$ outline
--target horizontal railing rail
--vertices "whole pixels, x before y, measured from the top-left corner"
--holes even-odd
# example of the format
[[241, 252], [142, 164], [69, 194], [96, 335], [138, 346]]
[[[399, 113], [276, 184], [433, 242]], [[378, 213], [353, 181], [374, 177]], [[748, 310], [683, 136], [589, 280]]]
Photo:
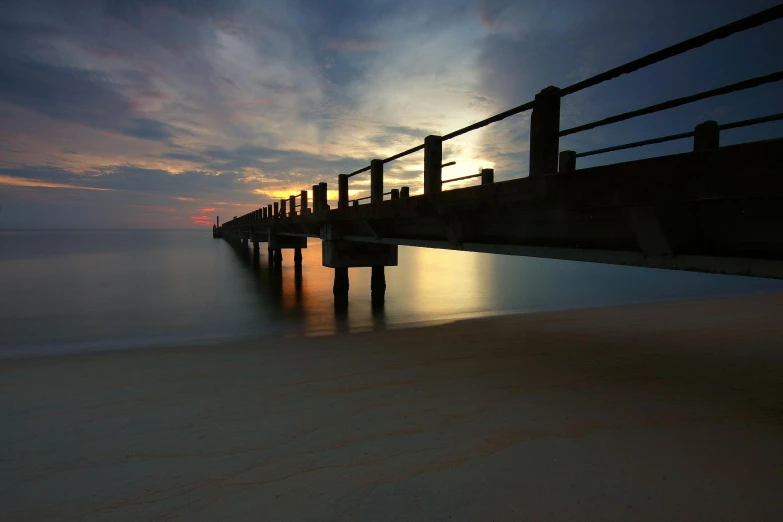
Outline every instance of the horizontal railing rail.
[[[578, 158], [644, 146], [694, 137], [695, 131], [688, 132], [670, 135], [657, 138], [628, 143], [621, 145], [599, 149], [578, 153], [574, 156]], [[767, 116], [739, 121], [721, 125], [717, 125], [719, 130], [727, 130], [745, 127], [770, 122], [783, 120], [783, 113], [780, 113]]]
[[557, 134], [561, 137], [634, 118], [666, 110], [709, 98], [753, 88], [769, 83], [777, 82], [783, 80], [783, 71], [777, 72], [702, 92], [692, 95], [671, 100], [653, 105], [640, 109], [623, 113], [600, 120], [563, 130]]

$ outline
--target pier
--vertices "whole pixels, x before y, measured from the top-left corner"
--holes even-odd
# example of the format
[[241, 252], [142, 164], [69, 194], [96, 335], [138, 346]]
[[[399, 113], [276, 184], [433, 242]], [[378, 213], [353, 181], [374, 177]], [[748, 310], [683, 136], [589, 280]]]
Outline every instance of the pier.
[[[589, 151], [560, 150], [560, 137], [783, 80], [783, 70], [561, 130], [560, 102], [564, 97], [738, 33], [783, 17], [783, 6], [779, 5], [563, 88], [548, 86], [527, 103], [448, 134], [427, 136], [420, 145], [384, 159], [374, 159], [364, 168], [337, 176], [338, 198], [334, 209], [327, 200], [327, 183], [323, 182], [213, 227], [213, 236], [258, 251], [265, 242], [272, 262], [279, 266], [293, 252], [293, 264], [301, 266], [301, 249], [307, 247], [307, 238], [321, 239], [323, 265], [334, 269], [334, 297], [336, 306], [347, 306], [349, 291], [349, 268], [371, 268], [372, 305], [383, 305], [385, 289], [385, 267], [398, 265], [397, 248], [402, 245], [771, 278], [783, 278], [783, 138], [721, 146], [722, 131], [783, 120], [783, 113], [730, 122], [703, 121], [686, 132]], [[529, 175], [496, 183], [494, 169], [484, 169], [474, 175], [444, 180], [444, 142], [515, 115], [530, 111]], [[692, 140], [691, 152], [579, 169], [578, 158], [675, 140]], [[423, 194], [411, 195], [409, 187], [385, 187], [383, 165], [423, 150]], [[370, 175], [370, 197], [350, 200], [349, 194], [350, 177]], [[449, 183], [473, 178], [479, 185], [446, 191]]]

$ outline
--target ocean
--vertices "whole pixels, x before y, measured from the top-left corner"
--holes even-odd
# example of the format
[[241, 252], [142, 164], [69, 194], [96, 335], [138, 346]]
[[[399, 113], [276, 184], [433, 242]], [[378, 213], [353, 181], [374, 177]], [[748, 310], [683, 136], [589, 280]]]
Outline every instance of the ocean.
[[321, 266], [321, 242], [311, 239], [303, 253], [303, 269], [295, 272], [292, 251], [284, 251], [283, 272], [270, 271], [265, 243], [258, 257], [211, 237], [211, 230], [100, 230], [0, 231], [0, 358], [207, 343], [226, 340], [329, 334], [442, 322], [485, 315], [589, 307], [716, 296], [783, 291], [783, 281], [406, 247], [399, 247], [399, 267], [386, 267], [386, 305], [381, 312], [370, 307], [370, 268], [350, 270], [350, 303], [346, 312], [335, 311], [332, 298], [333, 270]]

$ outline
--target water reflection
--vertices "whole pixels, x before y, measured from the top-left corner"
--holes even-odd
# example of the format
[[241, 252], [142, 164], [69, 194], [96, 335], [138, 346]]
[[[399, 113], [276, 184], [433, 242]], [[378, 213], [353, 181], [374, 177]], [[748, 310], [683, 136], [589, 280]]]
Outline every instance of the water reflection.
[[335, 307], [333, 295], [334, 270], [321, 266], [321, 241], [313, 239], [302, 252], [302, 266], [295, 266], [293, 250], [284, 249], [282, 265], [273, 261], [263, 243], [257, 252], [251, 247], [233, 247], [244, 272], [252, 274], [254, 293], [262, 315], [276, 319], [277, 323], [313, 335], [324, 335], [342, 332], [383, 329], [413, 322], [442, 322], [455, 319], [507, 312], [587, 307], [669, 299], [783, 290], [781, 282], [768, 280], [541, 259], [417, 248], [399, 247], [399, 266], [386, 268], [386, 299], [383, 307], [373, 307], [371, 301], [371, 268], [354, 268], [349, 271], [350, 289], [348, 307]]

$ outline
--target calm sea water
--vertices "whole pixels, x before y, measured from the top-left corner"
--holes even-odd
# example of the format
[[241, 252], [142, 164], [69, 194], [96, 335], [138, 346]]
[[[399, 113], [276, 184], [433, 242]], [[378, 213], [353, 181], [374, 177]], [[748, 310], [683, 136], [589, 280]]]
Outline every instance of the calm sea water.
[[293, 269], [292, 251], [286, 251], [282, 273], [270, 271], [265, 247], [257, 259], [248, 251], [238, 251], [222, 240], [212, 240], [211, 231], [0, 231], [0, 356], [8, 356], [152, 346], [265, 336], [288, 332], [314, 335], [393, 327], [408, 323], [449, 321], [458, 318], [521, 311], [559, 309], [749, 293], [783, 291], [782, 281], [644, 269], [583, 263], [400, 247], [398, 267], [387, 268], [386, 305], [382, 313], [373, 313], [370, 306], [370, 269], [350, 269], [350, 303], [347, 312], [335, 314], [332, 298], [333, 271], [321, 266], [320, 242], [312, 240], [304, 253], [304, 266], [299, 277]]

